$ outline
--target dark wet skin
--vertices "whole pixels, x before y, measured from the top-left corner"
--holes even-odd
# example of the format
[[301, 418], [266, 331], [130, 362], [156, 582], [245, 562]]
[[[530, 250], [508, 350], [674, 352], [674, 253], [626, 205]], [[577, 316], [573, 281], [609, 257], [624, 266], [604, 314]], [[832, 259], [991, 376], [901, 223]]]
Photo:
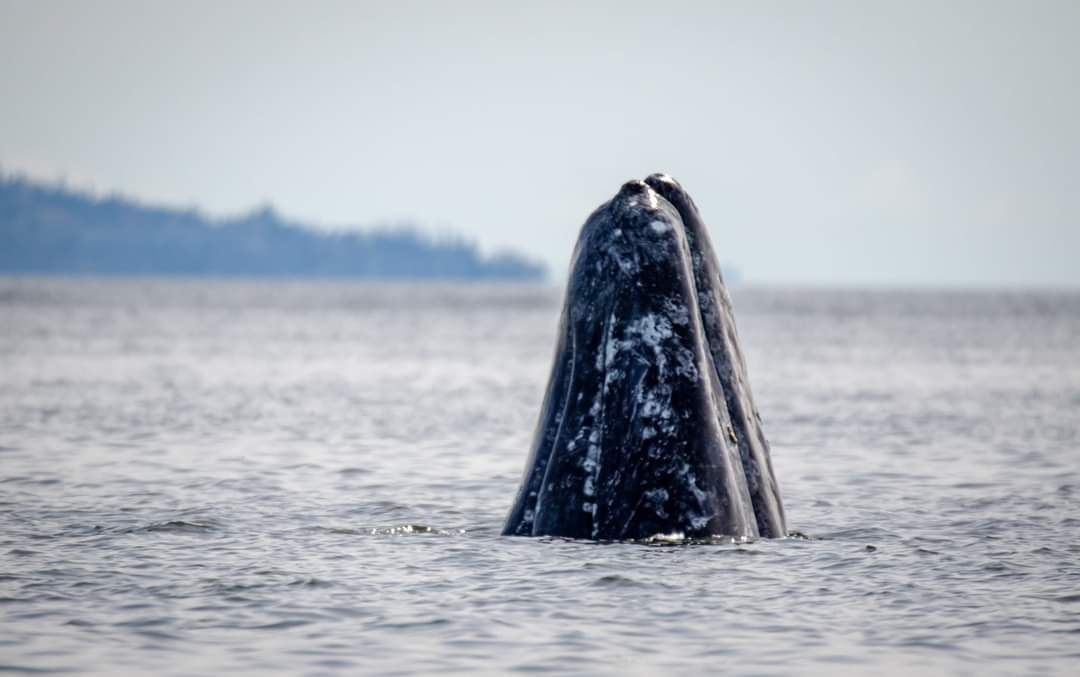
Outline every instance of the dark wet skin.
[[575, 248], [552, 372], [522, 485], [503, 532], [512, 535], [548, 535], [601, 540], [645, 539], [661, 534], [680, 534], [687, 538], [729, 537], [743, 539], [786, 535], [784, 515], [765, 440], [749, 389], [730, 305], [704, 224], [688, 195], [669, 177], [654, 175], [643, 181], [631, 181], [587, 219]]

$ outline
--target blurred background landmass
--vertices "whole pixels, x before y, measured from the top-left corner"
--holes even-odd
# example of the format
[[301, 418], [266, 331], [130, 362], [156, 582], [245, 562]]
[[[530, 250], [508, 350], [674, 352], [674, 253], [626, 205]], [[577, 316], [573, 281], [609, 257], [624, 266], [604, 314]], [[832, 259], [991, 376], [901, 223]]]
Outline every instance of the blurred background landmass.
[[0, 177], [0, 273], [140, 275], [190, 275], [458, 279], [542, 279], [544, 266], [512, 252], [483, 255], [475, 244], [456, 236], [431, 237], [412, 226], [329, 232], [284, 217], [268, 205], [233, 218], [211, 219], [197, 210], [149, 206], [117, 195], [101, 197], [20, 177]]

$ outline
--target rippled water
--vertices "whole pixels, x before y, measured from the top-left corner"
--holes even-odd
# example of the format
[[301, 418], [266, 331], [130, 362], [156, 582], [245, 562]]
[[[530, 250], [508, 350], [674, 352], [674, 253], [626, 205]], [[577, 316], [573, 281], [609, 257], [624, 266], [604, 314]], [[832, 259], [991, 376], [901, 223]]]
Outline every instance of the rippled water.
[[791, 526], [810, 537], [736, 545], [632, 545], [500, 537], [499, 531], [522, 471], [551, 358], [560, 293], [539, 287], [389, 286], [338, 283], [0, 280], [0, 667], [87, 674], [359, 674], [551, 672], [585, 674], [743, 673], [1076, 673], [1080, 644], [1080, 295], [733, 290], [739, 327]]

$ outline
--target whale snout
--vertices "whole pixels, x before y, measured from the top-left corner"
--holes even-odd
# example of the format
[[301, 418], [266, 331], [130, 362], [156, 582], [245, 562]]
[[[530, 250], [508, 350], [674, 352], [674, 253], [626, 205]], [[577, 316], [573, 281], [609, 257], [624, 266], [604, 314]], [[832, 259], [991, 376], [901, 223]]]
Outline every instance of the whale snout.
[[650, 186], [645, 181], [634, 179], [623, 184], [617, 194], [617, 197], [627, 197], [638, 196], [646, 194], [652, 190]]
[[644, 180], [645, 184], [662, 193], [662, 188], [673, 188], [681, 190], [683, 189], [676, 179], [665, 173], [653, 173]]
[[625, 182], [609, 203], [612, 223], [623, 223], [627, 225], [634, 222], [650, 223], [658, 219], [669, 226], [679, 225], [679, 214], [677, 208], [671, 203], [657, 190], [645, 180], [635, 179]]

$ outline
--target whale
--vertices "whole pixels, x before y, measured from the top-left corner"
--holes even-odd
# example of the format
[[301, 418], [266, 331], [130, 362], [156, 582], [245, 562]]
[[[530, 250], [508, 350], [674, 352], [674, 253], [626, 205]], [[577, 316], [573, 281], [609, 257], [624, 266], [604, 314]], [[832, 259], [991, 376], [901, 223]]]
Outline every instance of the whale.
[[750, 390], [745, 359], [737, 336], [732, 305], [706, 226], [692, 198], [674, 178], [655, 173], [644, 180], [630, 180], [585, 220], [572, 255], [552, 367], [521, 483], [502, 532], [511, 536], [551, 536], [599, 541], [646, 540], [661, 538], [752, 540], [787, 536], [785, 515], [761, 419]]

